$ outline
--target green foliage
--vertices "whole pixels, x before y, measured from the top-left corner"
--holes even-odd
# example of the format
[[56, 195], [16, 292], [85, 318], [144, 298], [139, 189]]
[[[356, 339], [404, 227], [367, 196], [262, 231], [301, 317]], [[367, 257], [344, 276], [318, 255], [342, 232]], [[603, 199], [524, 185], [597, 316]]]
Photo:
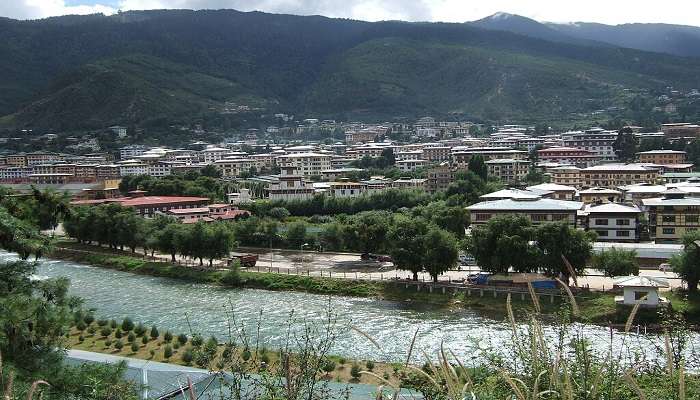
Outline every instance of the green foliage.
[[469, 159], [468, 166], [468, 170], [474, 173], [480, 178], [485, 181], [487, 180], [487, 167], [483, 156], [479, 154], [473, 156]]
[[157, 339], [160, 335], [160, 334], [156, 326], [155, 325], [151, 327], [150, 333], [150, 337], [154, 339]]
[[167, 329], [163, 336], [164, 341], [165, 343], [169, 343], [172, 342], [173, 338], [173, 337], [172, 333], [168, 330]]
[[306, 223], [301, 221], [297, 221], [292, 223], [287, 226], [286, 239], [290, 246], [294, 248], [299, 248], [306, 243], [308, 239]]
[[637, 254], [635, 250], [631, 250], [619, 249], [614, 247], [604, 251], [593, 257], [593, 264], [596, 270], [602, 272], [605, 276], [612, 277], [634, 275], [639, 275], [639, 265], [637, 261]]
[[127, 317], [122, 321], [121, 328], [123, 331], [128, 332], [132, 331], [134, 329], [134, 325], [133, 321], [129, 318]]
[[146, 331], [146, 330], [145, 326], [141, 323], [139, 322], [134, 329], [134, 332], [136, 336], [140, 337], [144, 335]]
[[141, 340], [144, 345], [146, 345], [149, 341], [150, 339], [148, 335], [146, 333], [143, 337], [142, 335], [142, 340]]
[[366, 364], [366, 369], [369, 371], [373, 371], [375, 365], [373, 361], [371, 360], [367, 360], [365, 366]]
[[457, 242], [451, 234], [439, 228], [431, 228], [426, 234], [423, 240], [425, 241], [425, 253], [423, 256], [423, 265], [426, 270], [436, 283], [438, 279], [438, 276], [447, 271], [456, 265], [458, 261], [459, 252]]
[[118, 349], [116, 350], [121, 351], [124, 346], [124, 344], [122, 340], [120, 339], [116, 341], [114, 345], [115, 349]]
[[268, 211], [268, 215], [272, 218], [282, 221], [289, 217], [291, 215], [290, 213], [286, 208], [282, 207], [274, 207]]
[[697, 292], [697, 288], [700, 281], [700, 250], [700, 231], [694, 230], [686, 233], [682, 238], [684, 249], [682, 253], [673, 257], [670, 261], [674, 272], [687, 283], [688, 291], [693, 293]]
[[182, 353], [181, 359], [186, 365], [190, 365], [194, 359], [194, 355], [192, 349], [188, 348]]
[[101, 328], [100, 333], [102, 337], [107, 337], [111, 335], [112, 334], [112, 330], [110, 327], [106, 326], [105, 326]]
[[168, 344], [168, 345], [164, 345], [163, 356], [167, 361], [173, 355], [173, 351], [172, 346]]
[[358, 380], [361, 376], [360, 371], [361, 373], [361, 369], [360, 366], [356, 363], [354, 363], [351, 367], [350, 374], [353, 379]]
[[638, 143], [636, 138], [633, 133], [629, 132], [620, 132], [612, 146], [614, 150], [616, 155], [620, 161], [627, 162], [633, 161], [636, 157], [638, 149]]
[[188, 338], [187, 335], [183, 334], [179, 334], [177, 338], [178, 342], [180, 345], [184, 345], [188, 342]]
[[134, 353], [138, 352], [139, 348], [140, 348], [138, 344], [136, 342], [132, 342], [130, 348], [132, 353]]
[[127, 341], [130, 343], [133, 343], [136, 339], [136, 335], [132, 332], [130, 332], [127, 337]]

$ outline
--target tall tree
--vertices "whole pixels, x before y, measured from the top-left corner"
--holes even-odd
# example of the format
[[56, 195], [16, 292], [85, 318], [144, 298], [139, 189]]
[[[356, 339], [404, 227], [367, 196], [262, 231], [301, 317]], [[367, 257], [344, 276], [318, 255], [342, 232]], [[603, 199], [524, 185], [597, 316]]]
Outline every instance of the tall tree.
[[423, 258], [423, 266], [431, 276], [434, 282], [437, 282], [438, 276], [455, 266], [458, 260], [459, 251], [457, 242], [453, 236], [444, 230], [434, 227], [429, 230], [423, 237], [425, 252]]
[[563, 260], [562, 256], [566, 258], [571, 265], [575, 274], [579, 275], [583, 273], [592, 254], [592, 243], [596, 236], [594, 232], [585, 232], [577, 229], [565, 223], [550, 223], [539, 226], [536, 230], [535, 235], [536, 246], [539, 251], [539, 261], [541, 265], [541, 270], [546, 274], [553, 277], [561, 276], [566, 283], [571, 276], [571, 273]]
[[633, 133], [626, 133], [620, 132], [617, 137], [613, 144], [613, 148], [619, 160], [624, 162], [628, 162], [634, 160], [636, 156], [638, 149], [638, 145], [637, 140]]
[[698, 283], [700, 283], [700, 231], [695, 230], [686, 233], [682, 238], [682, 242], [684, 246], [684, 251], [671, 259], [671, 264], [674, 272], [678, 274], [687, 284], [688, 291], [694, 293], [698, 291]]
[[493, 273], [502, 273], [507, 274], [511, 268], [516, 272], [531, 272], [537, 269], [537, 251], [530, 243], [534, 236], [535, 232], [529, 219], [523, 216], [500, 216], [491, 219], [484, 225], [473, 228], [471, 234], [467, 239], [467, 250], [475, 259], [481, 270]]
[[424, 219], [401, 216], [396, 218], [388, 233], [389, 251], [394, 263], [398, 269], [411, 271], [413, 274], [413, 280], [418, 281], [418, 273], [422, 271], [424, 267], [424, 256], [426, 252], [424, 236], [429, 231], [429, 225]]
[[601, 272], [606, 276], [610, 277], [634, 275], [639, 275], [639, 265], [637, 261], [637, 254], [635, 250], [626, 250], [613, 247], [613, 248], [604, 251], [593, 257], [593, 264], [595, 269]]
[[470, 158], [468, 165], [468, 170], [473, 172], [483, 180], [486, 181], [488, 172], [483, 155], [477, 154]]

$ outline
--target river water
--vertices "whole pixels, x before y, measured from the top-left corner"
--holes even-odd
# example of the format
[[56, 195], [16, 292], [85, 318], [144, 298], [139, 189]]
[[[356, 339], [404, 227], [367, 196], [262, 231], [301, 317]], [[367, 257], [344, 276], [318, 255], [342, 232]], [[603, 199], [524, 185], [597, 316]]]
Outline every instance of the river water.
[[[503, 350], [512, 338], [509, 322], [466, 309], [453, 310], [435, 309], [427, 305], [340, 296], [327, 296], [298, 292], [279, 292], [251, 289], [225, 289], [213, 285], [184, 283], [177, 280], [139, 275], [70, 262], [43, 259], [38, 262], [37, 275], [52, 277], [66, 277], [71, 280], [71, 293], [84, 299], [86, 308], [94, 308], [97, 318], [120, 319], [129, 316], [135, 321], [150, 325], [155, 324], [162, 332], [166, 329], [176, 332], [195, 332], [207, 337], [213, 335], [225, 340], [228, 336], [232, 309], [236, 324], [243, 325], [252, 338], [260, 320], [259, 329], [262, 344], [269, 348], [280, 347], [284, 342], [287, 322], [293, 312], [299, 328], [302, 319], [322, 326], [330, 310], [337, 320], [337, 337], [332, 353], [351, 358], [396, 361], [405, 360], [414, 332], [418, 329], [414, 362], [421, 358], [419, 349], [433, 355], [442, 343], [464, 361], [475, 359], [479, 352], [477, 348]], [[663, 342], [655, 335], [631, 335], [624, 339], [620, 334], [595, 325], [574, 324], [567, 335], [583, 335], [596, 347], [602, 350], [612, 345], [616, 352], [626, 344], [623, 357], [632, 357], [637, 350], [644, 349], [647, 356], [652, 357]], [[545, 334], [555, 343], [558, 329], [545, 325]], [[382, 349], [377, 349], [367, 338], [353, 330], [351, 326], [357, 327], [374, 339]], [[689, 351], [700, 348], [700, 337], [694, 334]], [[10, 253], [0, 253], [0, 262], [15, 259]]]

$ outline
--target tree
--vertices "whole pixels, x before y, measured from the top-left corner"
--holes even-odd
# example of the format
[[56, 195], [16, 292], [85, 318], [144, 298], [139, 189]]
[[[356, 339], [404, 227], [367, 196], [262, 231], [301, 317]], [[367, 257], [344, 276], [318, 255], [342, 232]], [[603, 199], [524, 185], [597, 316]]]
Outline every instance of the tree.
[[376, 252], [383, 248], [385, 238], [391, 224], [392, 218], [391, 213], [384, 211], [367, 211], [350, 217], [346, 222], [343, 231], [343, 242], [352, 250], [359, 251], [365, 253]]
[[637, 261], [637, 256], [636, 251], [632, 250], [619, 249], [614, 247], [604, 251], [593, 257], [594, 264], [594, 268], [608, 277], [635, 275], [639, 275], [639, 265]]
[[484, 225], [473, 228], [471, 234], [467, 239], [467, 252], [473, 256], [480, 267], [484, 272], [507, 274], [511, 268], [516, 272], [531, 272], [537, 269], [537, 251], [530, 243], [534, 237], [535, 231], [528, 217], [516, 215], [506, 215], [492, 218]]
[[387, 237], [390, 250], [389, 252], [397, 269], [412, 271], [414, 281], [418, 281], [418, 273], [422, 271], [424, 266], [423, 263], [425, 252], [426, 252], [424, 247], [426, 243], [423, 237], [429, 230], [428, 223], [422, 218], [413, 218], [402, 216], [396, 218], [388, 233]]
[[613, 148], [617, 156], [620, 160], [624, 162], [628, 162], [634, 160], [636, 156], [638, 150], [637, 149], [638, 145], [637, 140], [633, 133], [629, 132], [624, 133], [620, 132], [617, 137], [613, 144]]
[[488, 172], [483, 155], [477, 154], [470, 158], [468, 165], [468, 170], [473, 172], [483, 180], [486, 181], [487, 177], [487, 172]]
[[445, 193], [447, 199], [448, 205], [461, 206], [474, 204], [479, 201], [479, 197], [489, 190], [485, 181], [472, 171], [469, 171], [464, 174], [458, 174], [454, 182], [449, 185]]
[[290, 213], [286, 208], [282, 207], [274, 207], [268, 211], [268, 215], [273, 218], [280, 221], [283, 221], [290, 216]]
[[199, 171], [199, 173], [203, 176], [217, 179], [222, 177], [222, 172], [212, 164], [208, 164]]
[[541, 266], [541, 270], [546, 274], [553, 277], [561, 276], [566, 283], [572, 274], [561, 256], [565, 257], [571, 265], [575, 274], [579, 275], [585, 271], [586, 265], [592, 254], [592, 244], [596, 236], [594, 232], [585, 232], [577, 229], [565, 223], [550, 223], [539, 226], [536, 230], [535, 235], [536, 246], [539, 251], [539, 261]]
[[700, 245], [700, 231], [694, 230], [683, 235], [682, 240], [684, 247], [683, 252], [673, 257], [670, 261], [673, 271], [678, 274], [681, 279], [687, 283], [688, 291], [693, 293], [697, 292], [700, 281]]
[[306, 223], [301, 221], [297, 221], [292, 223], [288, 225], [286, 235], [287, 243], [294, 248], [299, 248], [308, 241], [307, 234], [307, 230]]
[[235, 244], [232, 232], [226, 224], [220, 222], [206, 227], [204, 233], [204, 240], [202, 244], [205, 256], [209, 261], [209, 266], [212, 267], [214, 259], [227, 257]]
[[437, 228], [431, 228], [423, 238], [425, 251], [423, 265], [436, 283], [438, 279], [438, 276], [447, 271], [457, 263], [459, 254], [457, 242], [453, 236], [444, 230]]
[[38, 225], [40, 229], [48, 229], [55, 230], [61, 220], [63, 220], [69, 213], [68, 203], [70, 202], [70, 197], [67, 192], [58, 193], [52, 190], [41, 191], [32, 186], [32, 196], [35, 204], [34, 209], [34, 218], [36, 218]]

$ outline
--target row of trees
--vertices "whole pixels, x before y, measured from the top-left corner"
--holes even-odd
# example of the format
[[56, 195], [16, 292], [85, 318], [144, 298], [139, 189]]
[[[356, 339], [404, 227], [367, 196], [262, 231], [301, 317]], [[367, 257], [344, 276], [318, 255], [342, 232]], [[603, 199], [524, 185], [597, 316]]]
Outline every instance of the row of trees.
[[160, 252], [171, 255], [172, 261], [176, 260], [176, 254], [200, 260], [200, 266], [206, 258], [212, 266], [214, 259], [226, 257], [236, 245], [232, 228], [225, 222], [206, 223], [202, 221], [194, 224], [181, 224], [175, 219], [165, 216], [157, 216], [152, 219], [145, 219], [137, 215], [133, 209], [116, 204], [105, 204], [92, 207], [76, 207], [64, 221], [64, 228], [67, 234], [81, 242], [91, 243], [95, 242], [99, 245], [105, 244], [114, 249], [127, 247], [134, 253], [139, 246], [146, 252]]

